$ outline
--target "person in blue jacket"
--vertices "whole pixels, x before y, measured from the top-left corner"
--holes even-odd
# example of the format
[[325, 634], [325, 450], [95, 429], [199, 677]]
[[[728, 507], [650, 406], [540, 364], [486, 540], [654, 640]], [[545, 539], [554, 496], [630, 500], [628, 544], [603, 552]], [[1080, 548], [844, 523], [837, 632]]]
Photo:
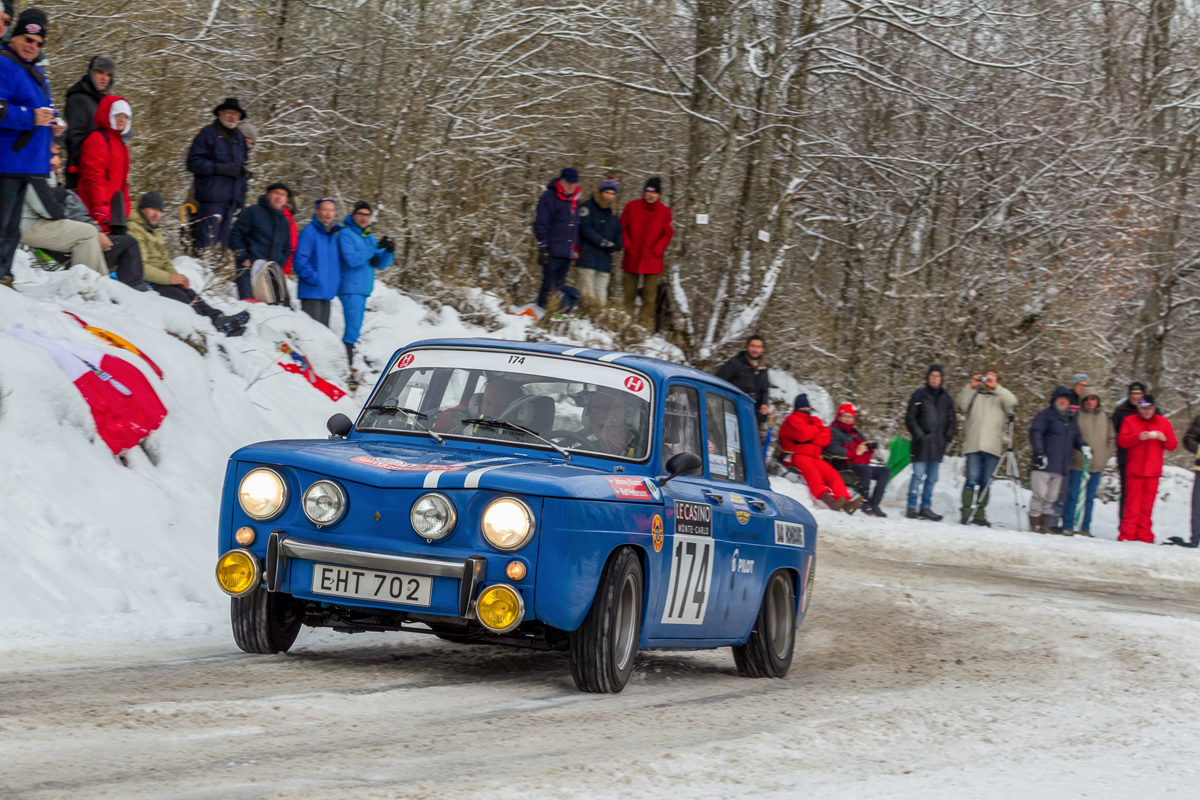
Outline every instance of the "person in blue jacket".
[[194, 175], [193, 187], [197, 208], [193, 242], [197, 251], [210, 247], [224, 248], [228, 245], [235, 214], [244, 204], [248, 181], [251, 175], [246, 166], [249, 150], [245, 136], [238, 126], [247, 116], [236, 98], [228, 98], [212, 111], [216, 119], [212, 124], [201, 128], [193, 140], [187, 156], [186, 169]]
[[338, 235], [343, 226], [336, 221], [336, 202], [331, 198], [321, 198], [314, 202], [315, 211], [311, 223], [299, 233], [293, 263], [294, 271], [298, 278], [298, 294], [302, 310], [315, 320], [328, 327], [332, 299], [337, 295], [341, 278], [341, 260]]
[[277, 182], [268, 186], [265, 194], [259, 197], [258, 203], [245, 209], [239, 216], [230, 234], [230, 247], [235, 253], [235, 279], [240, 299], [253, 298], [252, 283], [252, 267], [254, 262], [260, 260], [276, 262], [281, 268], [291, 255], [291, 227], [283, 211], [291, 195], [291, 190], [285, 183]]
[[619, 184], [610, 176], [601, 182], [595, 194], [585, 202], [579, 211], [582, 246], [577, 264], [579, 288], [586, 303], [596, 310], [602, 309], [606, 303], [612, 267], [612, 255], [622, 249], [622, 234], [619, 216], [614, 211]]
[[557, 296], [566, 279], [572, 260], [578, 258], [580, 238], [579, 221], [579, 207], [583, 193], [578, 184], [579, 177], [576, 169], [569, 167], [562, 169], [558, 178], [550, 182], [539, 200], [533, 227], [538, 247], [538, 264], [543, 267], [543, 277], [536, 304], [544, 309], [551, 298]]
[[351, 368], [352, 384], [355, 371], [353, 365], [355, 346], [360, 336], [367, 300], [374, 287], [374, 271], [387, 268], [394, 261], [394, 244], [390, 238], [384, 236], [378, 243], [371, 231], [372, 209], [366, 201], [359, 201], [354, 207], [352, 214], [344, 219], [342, 230], [338, 236], [341, 259], [341, 278], [337, 293], [343, 307], [345, 326], [343, 340]]
[[46, 40], [48, 19], [41, 9], [26, 9], [19, 17], [9, 42], [0, 49], [0, 285], [12, 288], [12, 262], [20, 240], [20, 223], [26, 187], [31, 180], [44, 180], [51, 171], [51, 143], [57, 128], [48, 79], [41, 67], [34, 64]]

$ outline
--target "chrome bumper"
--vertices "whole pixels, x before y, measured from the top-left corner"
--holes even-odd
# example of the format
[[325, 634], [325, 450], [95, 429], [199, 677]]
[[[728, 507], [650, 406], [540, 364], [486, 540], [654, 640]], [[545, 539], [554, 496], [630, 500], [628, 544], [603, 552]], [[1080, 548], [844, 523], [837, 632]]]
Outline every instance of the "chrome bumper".
[[473, 556], [464, 560], [452, 559], [438, 559], [388, 554], [354, 548], [340, 547], [289, 537], [282, 531], [272, 531], [269, 536], [265, 565], [265, 584], [269, 592], [278, 591], [286, 574], [288, 560], [292, 558], [409, 574], [454, 578], [460, 578], [459, 616], [465, 619], [474, 619], [474, 595], [486, 573], [486, 558]]

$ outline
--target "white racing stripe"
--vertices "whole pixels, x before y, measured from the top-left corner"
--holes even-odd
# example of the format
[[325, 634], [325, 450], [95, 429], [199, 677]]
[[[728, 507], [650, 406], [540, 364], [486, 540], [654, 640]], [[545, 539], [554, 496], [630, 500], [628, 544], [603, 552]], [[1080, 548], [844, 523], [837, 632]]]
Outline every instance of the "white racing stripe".
[[515, 464], [517, 462], [509, 462], [511, 463], [498, 464], [474, 470], [467, 474], [463, 488], [478, 488], [481, 478], [485, 473], [508, 466]]
[[423, 485], [424, 488], [429, 489], [437, 488], [440, 477], [446, 470], [435, 470], [426, 474]]
[[568, 356], [576, 356], [590, 349], [590, 348], [581, 348], [573, 348], [563, 351], [561, 355]]
[[597, 360], [604, 362], [613, 362], [620, 358], [633, 355], [633, 354], [622, 352], [615, 353], [611, 353], [601, 357]]

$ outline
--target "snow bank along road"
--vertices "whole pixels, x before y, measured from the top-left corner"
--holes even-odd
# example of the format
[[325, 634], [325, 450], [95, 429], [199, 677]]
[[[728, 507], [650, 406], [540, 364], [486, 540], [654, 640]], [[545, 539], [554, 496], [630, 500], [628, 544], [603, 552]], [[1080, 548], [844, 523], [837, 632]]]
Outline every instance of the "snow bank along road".
[[[995, 558], [989, 567], [959, 556], [975, 547], [970, 534], [923, 536], [921, 526], [901, 521], [890, 526], [818, 512], [824, 534], [813, 608], [797, 642], [801, 653], [786, 681], [739, 679], [729, 651], [643, 654], [627, 691], [614, 697], [576, 693], [564, 655], [459, 646], [420, 636], [305, 632], [292, 654], [273, 657], [242, 656], [219, 629], [200, 639], [133, 645], [117, 661], [65, 650], [0, 654], [0, 795], [6, 798], [113, 797], [257, 798], [262, 797], [416, 798], [478, 797], [921, 797], [926, 798], [1196, 796], [1199, 735], [1200, 563], [1161, 577], [1150, 569], [1122, 570], [1116, 543], [1085, 543], [1097, 552], [1112, 552], [1110, 581], [1063, 576]], [[1056, 546], [1033, 534], [987, 532], [984, 553], [1001, 537], [1026, 560], [1044, 550], [1051, 565], [1062, 558]], [[1145, 561], [1176, 549], [1131, 545]]]

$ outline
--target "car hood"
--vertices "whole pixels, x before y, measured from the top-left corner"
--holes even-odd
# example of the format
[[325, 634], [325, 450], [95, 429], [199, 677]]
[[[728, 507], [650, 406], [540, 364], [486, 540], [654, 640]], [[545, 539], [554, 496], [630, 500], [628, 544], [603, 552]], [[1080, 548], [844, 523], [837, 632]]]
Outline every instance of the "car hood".
[[357, 440], [324, 441], [320, 440], [290, 440], [259, 443], [240, 449], [231, 456], [234, 461], [290, 467], [334, 478], [381, 488], [434, 488], [445, 491], [480, 488], [548, 497], [555, 497], [661, 503], [661, 492], [654, 478], [635, 475], [566, 462], [557, 456], [549, 457], [521, 452], [500, 452], [447, 445], [428, 448], [397, 443]]

